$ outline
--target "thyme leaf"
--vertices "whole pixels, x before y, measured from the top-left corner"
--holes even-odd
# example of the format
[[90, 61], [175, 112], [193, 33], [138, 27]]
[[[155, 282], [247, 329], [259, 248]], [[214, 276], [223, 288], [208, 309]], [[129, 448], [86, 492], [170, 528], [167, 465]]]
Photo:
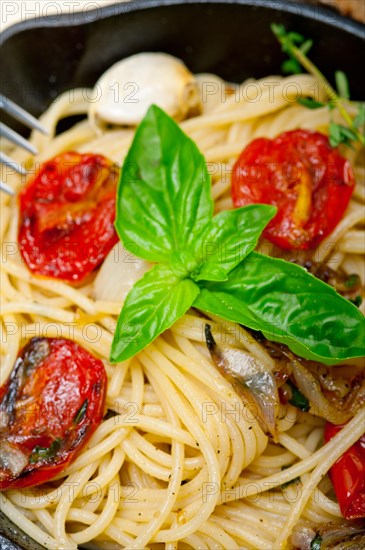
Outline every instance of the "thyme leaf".
[[[332, 112], [335, 108], [338, 111], [346, 125], [331, 122], [329, 139], [331, 147], [336, 147], [341, 144], [344, 144], [351, 147], [354, 142], [359, 142], [364, 146], [365, 140], [364, 132], [359, 130], [365, 124], [365, 115], [363, 106], [360, 107], [358, 112], [355, 117], [351, 116], [345, 106], [344, 102], [348, 102], [350, 95], [348, 78], [343, 71], [336, 71], [335, 76], [337, 91], [330, 84], [327, 79], [314, 63], [306, 56], [312, 46], [313, 42], [305, 39], [300, 33], [291, 32], [287, 32], [284, 25], [272, 23], [271, 27], [272, 31], [282, 46], [282, 51], [288, 55], [289, 59], [283, 62], [283, 72], [297, 74], [301, 72], [300, 67], [306, 69], [308, 73], [316, 77], [323, 87], [328, 97], [326, 104]], [[307, 103], [306, 107], [314, 108]]]

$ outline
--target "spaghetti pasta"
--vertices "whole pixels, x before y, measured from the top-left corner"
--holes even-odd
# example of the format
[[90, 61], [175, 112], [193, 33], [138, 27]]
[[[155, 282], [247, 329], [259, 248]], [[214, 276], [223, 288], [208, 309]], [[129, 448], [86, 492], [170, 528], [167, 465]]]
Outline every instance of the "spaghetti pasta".
[[[121, 548], [215, 548], [280, 549], [287, 545], [294, 527], [339, 522], [342, 518], [337, 502], [333, 499], [327, 473], [332, 464], [364, 433], [364, 409], [360, 410], [338, 436], [323, 446], [323, 420], [289, 405], [281, 405], [278, 424], [278, 443], [270, 442], [253, 415], [232, 386], [216, 369], [205, 346], [204, 327], [206, 319], [192, 311], [135, 357], [123, 363], [111, 365], [108, 360], [116, 319], [121, 303], [95, 300], [92, 282], [76, 288], [62, 282], [32, 275], [22, 262], [15, 243], [18, 222], [16, 201], [1, 195], [2, 219], [1, 223], [2, 253], [1, 268], [2, 328], [2, 384], [7, 379], [20, 349], [29, 338], [42, 336], [72, 339], [102, 359], [108, 375], [107, 406], [109, 413], [75, 461], [53, 481], [36, 487], [1, 493], [2, 511], [29, 536], [50, 550], [76, 550], [77, 546], [110, 550]], [[286, 78], [274, 77], [244, 83], [231, 92], [219, 96], [206, 95], [202, 115], [181, 122], [181, 127], [197, 144], [206, 158], [212, 178], [212, 190], [217, 212], [233, 207], [229, 191], [232, 167], [242, 149], [256, 137], [271, 137], [298, 127], [325, 131], [329, 123], [328, 109], [311, 111], [295, 102], [297, 95], [311, 96], [319, 84], [309, 74]], [[54, 135], [58, 122], [68, 116], [88, 113], [90, 91], [81, 89], [63, 93], [40, 119], [50, 132], [49, 136], [34, 135], [32, 140], [41, 152], [34, 160], [21, 151], [13, 151], [12, 156], [32, 171], [36, 165], [64, 151], [90, 152], [104, 155], [121, 165], [134, 135], [132, 129], [108, 130], [100, 134], [85, 120], [60, 135]], [[364, 171], [361, 165], [361, 151], [348, 151], [357, 175], [356, 191], [342, 221], [316, 250], [302, 253], [306, 259], [314, 259], [350, 273], [358, 273], [364, 282]], [[217, 342], [233, 343], [259, 359], [268, 369], [273, 369], [275, 362], [264, 347], [243, 328], [209, 319]], [[262, 251], [282, 257], [286, 254], [262, 239], [259, 246]], [[198, 79], [202, 96], [210, 75], [200, 75]], [[17, 191], [24, 184], [19, 176], [14, 176], [12, 183]]]

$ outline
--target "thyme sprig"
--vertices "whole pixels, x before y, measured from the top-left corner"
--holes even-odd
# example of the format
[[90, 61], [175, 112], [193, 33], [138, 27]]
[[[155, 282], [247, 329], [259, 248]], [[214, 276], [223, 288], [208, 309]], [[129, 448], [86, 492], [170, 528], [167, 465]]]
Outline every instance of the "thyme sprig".
[[332, 119], [329, 128], [329, 140], [332, 147], [336, 147], [341, 143], [351, 146], [352, 142], [359, 142], [365, 145], [365, 140], [364, 133], [360, 129], [364, 127], [365, 111], [362, 103], [355, 117], [351, 117], [344, 104], [350, 99], [349, 85], [347, 77], [343, 71], [336, 71], [335, 76], [337, 92], [331, 85], [318, 67], [306, 56], [312, 46], [313, 42], [304, 38], [301, 34], [294, 32], [287, 32], [284, 25], [272, 23], [271, 27], [272, 31], [280, 43], [283, 51], [288, 55], [289, 59], [283, 62], [283, 72], [290, 73], [299, 74], [302, 68], [306, 69], [308, 73], [316, 77], [323, 86], [328, 96], [328, 101], [325, 103], [314, 100], [310, 98], [299, 98], [298, 102], [307, 107], [312, 109], [327, 106], [331, 111], [337, 109], [346, 125], [335, 123]]

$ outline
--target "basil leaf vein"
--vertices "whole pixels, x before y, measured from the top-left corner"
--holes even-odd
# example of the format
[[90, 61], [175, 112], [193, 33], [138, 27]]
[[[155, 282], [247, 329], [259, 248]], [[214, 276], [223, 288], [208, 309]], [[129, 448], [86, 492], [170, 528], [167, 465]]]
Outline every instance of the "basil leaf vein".
[[294, 353], [307, 359], [316, 360], [326, 364], [333, 364], [349, 359], [363, 356], [364, 352], [365, 318], [357, 308], [328, 285], [317, 279], [303, 268], [285, 261], [252, 252], [249, 257], [232, 271], [227, 281], [206, 283], [194, 303], [194, 307], [260, 331], [270, 340], [286, 344]]
[[255, 204], [229, 211], [224, 211], [215, 216], [204, 232], [196, 241], [196, 254], [201, 267], [192, 275], [193, 281], [208, 280], [224, 280], [229, 272], [248, 256], [250, 252], [254, 249], [263, 230], [276, 213], [276, 208], [270, 205], [260, 205]]
[[128, 294], [119, 316], [112, 344], [110, 359], [114, 363], [121, 362], [133, 356], [144, 348], [158, 336], [167, 329], [191, 307], [199, 292], [198, 286], [188, 278], [182, 279], [175, 275], [169, 266], [162, 264], [153, 267], [136, 283]]
[[116, 230], [125, 247], [130, 249], [130, 243], [134, 243], [131, 252], [136, 253], [135, 246], [139, 247], [137, 255], [144, 259], [155, 262], [169, 262], [173, 251], [189, 249], [196, 235], [200, 233], [210, 221], [213, 211], [213, 201], [211, 197], [211, 183], [205, 160], [194, 142], [186, 136], [175, 122], [158, 107], [152, 106], [138, 128], [123, 166], [120, 182], [118, 187], [117, 202]]
[[[269, 205], [253, 205], [219, 214], [212, 219], [213, 209], [209, 177], [204, 159], [197, 147], [182, 131], [172, 119], [157, 107], [152, 106], [136, 131], [135, 137], [124, 164], [118, 189], [116, 229], [126, 248], [140, 257], [158, 263], [131, 289], [119, 316], [111, 350], [111, 362], [118, 362], [128, 359], [140, 351], [177, 320], [193, 305], [202, 310], [262, 332], [270, 340], [284, 343], [295, 353], [305, 358], [332, 364], [362, 356], [364, 352], [365, 319], [355, 306], [337, 294], [333, 288], [312, 276], [305, 269], [290, 263], [253, 252], [262, 231], [275, 214], [275, 208]], [[331, 139], [339, 142], [352, 137], [347, 128], [332, 124]], [[299, 35], [291, 38], [299, 41]]]

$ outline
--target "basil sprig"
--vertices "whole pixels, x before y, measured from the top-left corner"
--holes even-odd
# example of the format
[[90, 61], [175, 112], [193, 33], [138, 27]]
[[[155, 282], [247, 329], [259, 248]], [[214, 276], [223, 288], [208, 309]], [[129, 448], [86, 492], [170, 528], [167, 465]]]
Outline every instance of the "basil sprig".
[[127, 249], [129, 243], [133, 243], [133, 252], [138, 246], [138, 254], [141, 258], [154, 262], [170, 262], [174, 253], [189, 250], [196, 236], [204, 230], [210, 222], [213, 212], [213, 202], [211, 196], [209, 176], [204, 158], [193, 141], [184, 137], [182, 132], [172, 119], [166, 116], [157, 108], [152, 108], [139, 126], [123, 166], [117, 199], [116, 227], [119, 236]]
[[327, 364], [331, 364], [350, 357], [361, 357], [364, 353], [364, 318], [361, 312], [332, 288], [293, 263], [252, 252], [248, 258], [234, 269], [230, 274], [229, 280], [222, 283], [207, 283], [199, 295], [194, 305], [198, 308], [228, 320], [242, 324], [252, 329], [261, 331], [268, 340], [284, 343], [296, 354], [307, 359], [317, 360]]
[[111, 359], [114, 362], [122, 361], [134, 355], [152, 341], [185, 313], [192, 305], [199, 293], [199, 287], [190, 279], [177, 276], [168, 264], [157, 264], [138, 281], [127, 295], [124, 305], [119, 316], [112, 346]]
[[111, 361], [115, 363], [128, 359], [144, 348], [182, 316], [192, 306], [262, 332], [268, 339], [287, 344], [292, 351], [306, 358], [332, 364], [363, 355], [364, 318], [355, 306], [335, 292], [331, 287], [311, 275], [303, 268], [291, 263], [261, 255], [253, 251], [263, 230], [276, 213], [276, 209], [269, 205], [252, 205], [219, 214], [212, 218], [213, 204], [210, 191], [211, 184], [205, 161], [195, 144], [186, 136], [175, 122], [156, 106], [152, 106], [139, 126], [123, 167], [118, 189], [116, 229], [125, 247], [138, 256], [157, 264], [130, 290], [120, 314], [114, 336], [111, 352]]

